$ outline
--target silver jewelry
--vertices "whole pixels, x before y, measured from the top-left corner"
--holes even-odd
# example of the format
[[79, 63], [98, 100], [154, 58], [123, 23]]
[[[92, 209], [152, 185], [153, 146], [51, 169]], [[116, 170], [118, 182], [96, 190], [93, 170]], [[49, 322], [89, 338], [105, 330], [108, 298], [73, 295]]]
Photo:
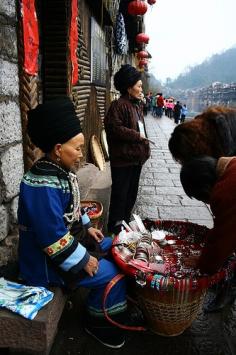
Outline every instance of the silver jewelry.
[[78, 180], [76, 174], [69, 172], [68, 174], [68, 178], [70, 182], [72, 190], [73, 208], [72, 212], [64, 214], [64, 217], [69, 224], [72, 225], [74, 221], [79, 219], [80, 211], [80, 193], [79, 189]]
[[[65, 213], [63, 216], [69, 224], [68, 227], [70, 229], [74, 221], [79, 219], [80, 213], [80, 193], [79, 189], [78, 180], [76, 174], [67, 171], [57, 164], [47, 160], [45, 160], [41, 162], [43, 163], [47, 162], [46, 163], [55, 167], [62, 171], [67, 177], [69, 181], [70, 187], [71, 185], [72, 203], [72, 208], [73, 208], [72, 212]], [[37, 164], [41, 163], [40, 162], [39, 160], [36, 164]]]

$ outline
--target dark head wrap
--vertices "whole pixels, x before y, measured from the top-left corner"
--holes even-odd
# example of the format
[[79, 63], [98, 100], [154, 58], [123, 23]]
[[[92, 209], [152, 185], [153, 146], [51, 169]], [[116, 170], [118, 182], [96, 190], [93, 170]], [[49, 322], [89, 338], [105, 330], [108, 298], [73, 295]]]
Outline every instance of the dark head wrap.
[[43, 104], [39, 104], [36, 108], [28, 111], [28, 125], [27, 127], [29, 136], [33, 144], [38, 147], [44, 152], [46, 153], [50, 152], [57, 143], [63, 144], [78, 134], [82, 132], [79, 120], [76, 115], [73, 103], [72, 102], [69, 97], [62, 97], [57, 99], [47, 102]]
[[114, 83], [115, 87], [121, 94], [125, 94], [126, 93], [128, 88], [134, 86], [141, 78], [141, 73], [132, 66], [128, 64], [124, 64], [126, 65], [122, 65], [119, 71], [115, 74], [114, 79]]

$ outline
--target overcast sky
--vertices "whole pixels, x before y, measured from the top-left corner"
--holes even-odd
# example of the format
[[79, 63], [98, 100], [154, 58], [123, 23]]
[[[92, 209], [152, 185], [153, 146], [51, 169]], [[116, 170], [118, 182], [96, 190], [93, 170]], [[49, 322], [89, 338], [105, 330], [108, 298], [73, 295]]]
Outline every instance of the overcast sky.
[[150, 36], [150, 40], [147, 49], [152, 55], [149, 66], [149, 72], [154, 74], [158, 80], [164, 81], [168, 77], [175, 78], [189, 66], [193, 66], [202, 62], [207, 58], [214, 54], [222, 52], [224, 50], [236, 45], [236, 0], [157, 0], [156, 5], [150, 6], [148, 10], [144, 16], [146, 29], [145, 32]]

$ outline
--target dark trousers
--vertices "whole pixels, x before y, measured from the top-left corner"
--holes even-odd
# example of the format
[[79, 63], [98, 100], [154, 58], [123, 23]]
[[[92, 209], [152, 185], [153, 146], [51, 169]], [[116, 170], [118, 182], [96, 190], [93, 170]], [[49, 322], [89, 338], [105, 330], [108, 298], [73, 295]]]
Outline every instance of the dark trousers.
[[111, 167], [112, 185], [110, 202], [109, 215], [108, 230], [112, 231], [117, 221], [125, 220], [129, 224], [132, 210], [134, 206], [137, 196], [142, 165], [135, 166], [119, 167]]
[[180, 120], [180, 114], [176, 113], [174, 113], [174, 120], [176, 124], [178, 124]]
[[167, 108], [166, 112], [167, 110], [166, 115], [170, 118], [172, 118], [173, 114], [172, 109], [171, 108]]
[[181, 122], [184, 122], [185, 121], [185, 117], [186, 117], [183, 113], [181, 116]]

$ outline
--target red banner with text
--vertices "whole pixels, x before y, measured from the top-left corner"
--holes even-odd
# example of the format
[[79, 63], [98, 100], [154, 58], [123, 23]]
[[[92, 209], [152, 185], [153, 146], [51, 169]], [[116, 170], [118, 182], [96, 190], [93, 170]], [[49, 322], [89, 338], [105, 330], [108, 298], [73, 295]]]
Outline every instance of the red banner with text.
[[35, 2], [31, 0], [21, 0], [21, 11], [23, 31], [23, 36], [24, 58], [23, 69], [30, 75], [37, 75], [38, 71], [38, 63], [39, 45], [39, 41], [38, 24], [37, 17], [35, 9]]
[[78, 27], [77, 23], [78, 17], [78, 1], [76, 0], [72, 0], [71, 3], [71, 14], [70, 35], [70, 55], [72, 68], [72, 72], [71, 77], [72, 75], [71, 81], [72, 79], [72, 85], [76, 84], [78, 80], [78, 61], [77, 56], [78, 36]]

